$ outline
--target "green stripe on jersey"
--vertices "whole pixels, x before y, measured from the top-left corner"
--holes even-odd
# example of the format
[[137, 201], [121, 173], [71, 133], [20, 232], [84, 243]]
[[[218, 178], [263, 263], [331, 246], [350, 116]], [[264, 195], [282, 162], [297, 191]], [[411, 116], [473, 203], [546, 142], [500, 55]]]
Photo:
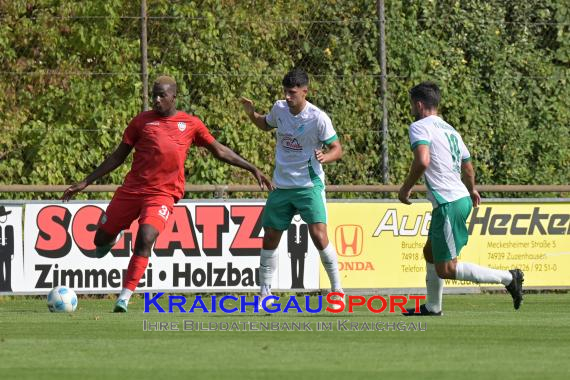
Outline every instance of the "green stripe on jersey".
[[309, 175], [314, 186], [324, 188], [324, 184], [323, 183], [319, 176], [318, 176], [312, 167], [311, 160], [310, 158], [308, 161], [308, 165]]
[[338, 136], [336, 134], [334, 135], [328, 139], [322, 142], [326, 145], [330, 145], [333, 142], [337, 140], [338, 140]]
[[419, 140], [417, 141], [411, 145], [411, 150], [413, 150], [419, 145], [430, 145], [430, 142], [426, 140]]
[[438, 192], [433, 189], [433, 188], [429, 183], [427, 179], [428, 178], [424, 176], [425, 181], [426, 185], [434, 197], [437, 203], [440, 204], [444, 204], [449, 202], [443, 198]]

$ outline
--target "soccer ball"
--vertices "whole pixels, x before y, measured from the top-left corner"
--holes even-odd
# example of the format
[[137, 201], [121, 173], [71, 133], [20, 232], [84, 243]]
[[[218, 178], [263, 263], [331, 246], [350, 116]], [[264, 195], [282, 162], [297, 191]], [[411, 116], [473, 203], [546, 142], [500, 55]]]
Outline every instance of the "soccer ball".
[[52, 312], [62, 313], [65, 312], [69, 313], [74, 312], [76, 308], [78, 303], [76, 293], [71, 289], [65, 286], [57, 286], [50, 291], [47, 297], [47, 303], [49, 311]]

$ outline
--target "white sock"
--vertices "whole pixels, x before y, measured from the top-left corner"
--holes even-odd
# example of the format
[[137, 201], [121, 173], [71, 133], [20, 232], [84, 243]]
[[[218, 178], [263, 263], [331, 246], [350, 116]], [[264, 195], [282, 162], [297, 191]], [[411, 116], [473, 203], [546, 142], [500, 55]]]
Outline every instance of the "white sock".
[[494, 283], [496, 284], [500, 283], [506, 286], [510, 284], [513, 278], [511, 272], [504, 270], [498, 270], [477, 265], [470, 263], [458, 263], [456, 267], [456, 279], [459, 280], [469, 281], [477, 283]]
[[273, 273], [275, 272], [277, 265], [277, 250], [269, 250], [261, 249], [260, 256], [260, 266], [259, 271], [261, 294], [263, 296], [270, 294], [271, 285], [272, 283]]
[[342, 290], [339, 271], [338, 266], [337, 253], [333, 245], [329, 242], [328, 246], [323, 249], [324, 250], [319, 250], [321, 261], [326, 271], [330, 281], [331, 285], [331, 290]]
[[119, 293], [118, 299], [124, 299], [128, 302], [134, 292], [134, 291], [131, 290], [127, 288], [123, 288], [120, 294]]
[[444, 280], [438, 276], [436, 271], [435, 264], [426, 262], [426, 277], [427, 299], [426, 306], [429, 311], [436, 313], [440, 312], [442, 309], [442, 296], [443, 292]]

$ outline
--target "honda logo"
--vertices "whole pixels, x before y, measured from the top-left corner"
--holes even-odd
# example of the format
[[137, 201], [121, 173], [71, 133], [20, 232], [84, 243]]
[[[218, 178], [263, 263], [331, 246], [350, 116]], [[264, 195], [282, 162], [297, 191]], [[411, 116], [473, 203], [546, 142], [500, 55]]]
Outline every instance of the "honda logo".
[[358, 225], [350, 225], [340, 225], [336, 227], [335, 234], [335, 245], [340, 256], [346, 256], [351, 257], [358, 256], [362, 253], [363, 243], [363, 231], [362, 226]]

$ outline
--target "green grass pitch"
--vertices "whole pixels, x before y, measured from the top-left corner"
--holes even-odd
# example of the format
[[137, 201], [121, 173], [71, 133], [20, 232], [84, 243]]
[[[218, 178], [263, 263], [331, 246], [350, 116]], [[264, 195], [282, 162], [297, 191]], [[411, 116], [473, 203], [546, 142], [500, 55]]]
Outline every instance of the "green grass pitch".
[[[374, 379], [410, 378], [419, 379], [570, 379], [570, 294], [528, 294], [521, 309], [515, 313], [509, 296], [504, 294], [481, 294], [477, 295], [444, 295], [445, 316], [412, 318], [386, 314], [375, 315], [361, 308], [355, 314], [341, 313], [255, 315], [251, 314], [159, 314], [154, 310], [149, 314], [143, 313], [143, 298], [134, 299], [127, 314], [112, 314], [113, 299], [80, 299], [78, 310], [72, 314], [53, 314], [48, 312], [44, 299], [24, 297], [0, 297], [0, 379], [165, 379], [179, 378], [188, 379]], [[309, 322], [314, 330], [317, 322], [334, 322], [347, 319], [352, 322], [425, 322], [426, 331], [339, 331], [335, 328], [331, 331], [143, 331], [143, 320], [155, 322], [175, 322], [182, 329], [184, 319], [202, 322]]]

